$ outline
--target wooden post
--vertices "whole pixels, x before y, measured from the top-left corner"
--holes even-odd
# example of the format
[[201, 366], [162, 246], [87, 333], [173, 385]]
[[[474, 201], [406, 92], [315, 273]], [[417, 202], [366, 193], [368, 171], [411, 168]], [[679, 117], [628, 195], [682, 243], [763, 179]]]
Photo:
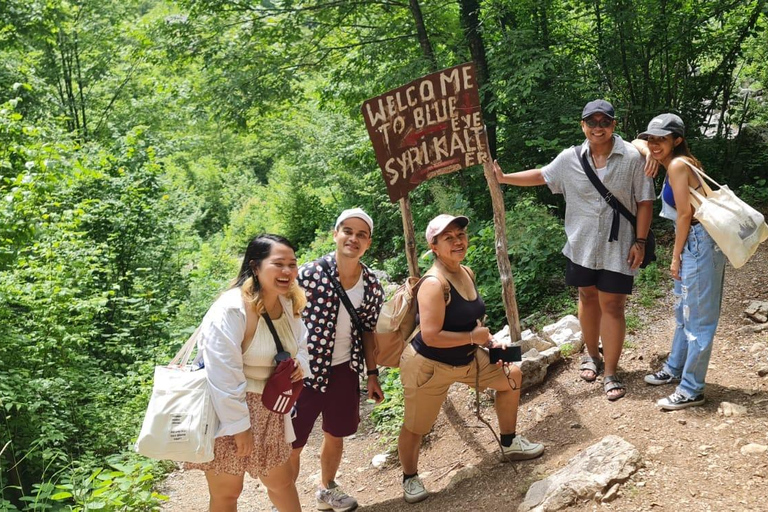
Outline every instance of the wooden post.
[[510, 336], [513, 343], [521, 340], [521, 330], [515, 294], [514, 282], [509, 261], [505, 221], [505, 210], [502, 192], [494, 173], [492, 160], [483, 164], [484, 172], [489, 187], [494, 215], [494, 221], [496, 257], [501, 279], [503, 299], [507, 321], [510, 328]]
[[416, 248], [415, 233], [409, 196], [407, 194], [399, 200], [401, 212], [405, 242], [406, 255], [410, 276], [415, 277], [420, 277]]

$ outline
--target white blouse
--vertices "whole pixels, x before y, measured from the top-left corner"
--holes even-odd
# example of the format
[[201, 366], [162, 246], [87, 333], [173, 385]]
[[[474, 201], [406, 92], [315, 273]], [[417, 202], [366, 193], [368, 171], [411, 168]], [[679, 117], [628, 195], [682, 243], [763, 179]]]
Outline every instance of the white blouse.
[[[259, 322], [253, 341], [243, 355], [242, 344], [246, 327], [246, 312], [240, 288], [234, 288], [223, 293], [213, 304], [204, 317], [197, 343], [205, 365], [213, 404], [219, 420], [216, 437], [237, 434], [250, 428], [250, 418], [245, 398], [247, 392], [259, 392], [275, 364], [268, 359], [267, 350], [273, 358], [276, 350], [268, 328], [265, 322]], [[280, 301], [283, 307], [283, 314], [275, 325], [284, 347], [297, 359], [304, 372], [304, 377], [311, 377], [306, 342], [307, 332], [301, 319], [293, 317], [291, 301], [280, 295]], [[292, 429], [288, 428], [291, 422], [289, 415], [285, 415], [288, 440], [292, 437]], [[269, 337], [269, 344], [263, 342], [264, 331]]]
[[[260, 318], [254, 335], [243, 356], [243, 369], [246, 380], [246, 392], [263, 393], [264, 388], [275, 367], [274, 357], [277, 353], [276, 344], [266, 322]], [[289, 352], [292, 357], [296, 357], [298, 349], [298, 343], [293, 335], [287, 314], [283, 313], [280, 318], [272, 321], [284, 350]]]

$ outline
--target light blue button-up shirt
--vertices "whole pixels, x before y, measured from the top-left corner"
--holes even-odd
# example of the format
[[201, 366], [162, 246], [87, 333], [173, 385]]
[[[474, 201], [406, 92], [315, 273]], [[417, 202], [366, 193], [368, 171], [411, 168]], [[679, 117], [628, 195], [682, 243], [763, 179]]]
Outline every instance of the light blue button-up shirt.
[[[608, 242], [613, 218], [613, 210], [600, 195], [584, 172], [573, 148], [568, 148], [560, 153], [551, 163], [542, 168], [544, 179], [552, 192], [564, 195], [566, 204], [565, 227], [567, 241], [562, 251], [564, 255], [577, 265], [596, 270], [607, 270], [635, 276], [638, 272], [631, 270], [627, 260], [635, 237], [634, 228], [627, 219], [620, 215], [619, 240]], [[612, 150], [607, 159], [607, 171], [602, 181], [606, 188], [634, 215], [637, 211], [637, 202], [653, 201], [655, 197], [653, 180], [644, 174], [644, 159], [633, 146], [614, 133]], [[579, 149], [580, 154], [587, 154], [589, 162], [593, 165], [588, 141], [586, 139]]]

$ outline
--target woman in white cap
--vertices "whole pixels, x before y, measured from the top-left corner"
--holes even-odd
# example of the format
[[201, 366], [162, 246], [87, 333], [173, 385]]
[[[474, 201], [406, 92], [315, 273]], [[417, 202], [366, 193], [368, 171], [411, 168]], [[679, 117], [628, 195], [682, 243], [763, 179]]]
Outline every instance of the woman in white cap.
[[662, 190], [662, 216], [675, 222], [675, 239], [670, 269], [674, 282], [676, 324], [670, 355], [661, 370], [644, 378], [647, 383], [653, 385], [677, 383], [676, 390], [669, 396], [658, 401], [656, 405], [666, 410], [676, 410], [703, 404], [705, 400], [703, 394], [707, 370], [720, 313], [724, 276], [725, 256], [701, 224], [693, 217], [694, 209], [690, 189], [697, 189], [704, 195], [701, 179], [695, 170], [701, 168], [701, 164], [691, 153], [684, 136], [685, 129], [683, 121], [676, 114], [666, 113], [655, 117], [633, 143], [643, 154], [665, 168], [666, 174]]
[[491, 344], [492, 338], [488, 328], [482, 325], [481, 319], [485, 316], [485, 305], [477, 290], [471, 270], [461, 264], [465, 257], [468, 246], [466, 227], [469, 221], [467, 217], [442, 214], [432, 219], [426, 230], [426, 239], [435, 257], [435, 263], [426, 274], [417, 292], [419, 332], [403, 353], [400, 364], [405, 406], [404, 421], [398, 441], [398, 450], [403, 472], [404, 499], [410, 503], [419, 502], [429, 496], [418, 474], [418, 458], [422, 437], [430, 431], [451, 385], [456, 382], [496, 389], [496, 410], [500, 429], [504, 460], [525, 460], [541, 456], [545, 447], [516, 435], [516, 423], [522, 377], [519, 367], [500, 363], [492, 364], [487, 351], [477, 349]]

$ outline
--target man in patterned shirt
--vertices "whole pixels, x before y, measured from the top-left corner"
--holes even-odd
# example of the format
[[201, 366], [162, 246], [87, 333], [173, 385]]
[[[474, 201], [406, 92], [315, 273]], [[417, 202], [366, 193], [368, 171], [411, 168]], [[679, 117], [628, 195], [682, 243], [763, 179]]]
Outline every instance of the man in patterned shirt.
[[[562, 252], [567, 258], [566, 285], [579, 287], [579, 319], [588, 354], [583, 356], [580, 369], [582, 379], [588, 382], [595, 381], [602, 367], [598, 341], [602, 339], [605, 368], [604, 390], [609, 400], [617, 400], [626, 394], [625, 386], [616, 375], [626, 329], [625, 314], [626, 297], [632, 290], [634, 277], [644, 257], [646, 239], [652, 217], [652, 202], [655, 198], [653, 180], [644, 174], [644, 159], [633, 146], [614, 133], [616, 124], [613, 106], [607, 101], [599, 99], [587, 103], [582, 112], [581, 127], [586, 139], [575, 151], [571, 148], [564, 150], [550, 163], [542, 168], [507, 174], [495, 162], [495, 174], [500, 183], [518, 186], [548, 185], [552, 192], [564, 195], [566, 204], [565, 225], [567, 240]], [[607, 190], [637, 217], [636, 227], [612, 209], [591, 182], [581, 166], [581, 157], [585, 154], [590, 165]]]
[[[356, 433], [359, 422], [359, 375], [367, 368], [367, 397], [381, 403], [383, 397], [373, 352], [373, 333], [384, 299], [383, 289], [373, 272], [359, 261], [371, 244], [373, 221], [361, 208], [343, 210], [337, 219], [333, 234], [337, 250], [322, 257], [327, 262], [328, 270], [324, 269], [319, 260], [305, 264], [300, 268], [297, 282], [305, 291], [308, 301], [302, 316], [308, 330], [307, 344], [313, 377], [305, 380], [305, 386], [296, 404], [296, 412], [293, 422], [296, 437], [291, 458], [295, 481], [298, 477], [301, 452], [319, 415], [323, 415], [322, 426], [324, 436], [320, 451], [321, 481], [316, 496], [318, 509], [339, 512], [354, 510], [358, 505], [357, 500], [344, 492], [334, 481], [342, 458], [344, 437]], [[335, 289], [332, 279], [338, 280], [358, 315], [359, 325], [354, 321]]]

